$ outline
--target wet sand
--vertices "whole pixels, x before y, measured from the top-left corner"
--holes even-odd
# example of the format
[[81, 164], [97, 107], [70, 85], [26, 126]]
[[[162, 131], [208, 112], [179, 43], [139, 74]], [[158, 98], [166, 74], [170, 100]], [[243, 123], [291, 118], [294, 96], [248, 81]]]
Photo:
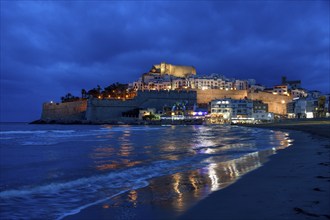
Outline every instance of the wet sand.
[[247, 174], [234, 184], [222, 190], [213, 193], [193, 207], [181, 216], [180, 219], [292, 219], [330, 219], [330, 120], [303, 120], [301, 121], [293, 120], [278, 123], [263, 125], [252, 125], [256, 127], [266, 128], [276, 130], [290, 130], [290, 137], [294, 139], [293, 146], [281, 151], [277, 154], [272, 156], [269, 162], [260, 168]]
[[330, 138], [330, 118], [326, 118], [328, 119], [300, 119], [284, 120], [279, 122], [267, 124], [247, 125], [244, 126], [251, 127], [256, 127], [270, 129], [278, 130], [281, 129], [291, 130], [302, 131], [319, 136]]
[[[275, 124], [259, 125], [255, 126], [274, 130], [289, 131], [291, 139], [294, 139], [293, 145], [272, 156], [268, 162], [261, 167], [245, 175], [232, 185], [208, 195], [203, 195], [204, 188], [197, 187], [194, 191], [199, 192], [196, 198], [192, 196], [188, 197], [178, 196], [169, 203], [168, 197], [173, 196], [173, 187], [176, 183], [170, 181], [177, 179], [175, 175], [168, 177], [161, 178], [148, 187], [128, 192], [112, 199], [110, 203], [104, 203], [90, 207], [77, 214], [65, 217], [69, 220], [80, 219], [206, 219], [277, 219], [330, 219], [330, 143], [329, 138], [330, 120], [320, 121], [287, 121]], [[198, 175], [195, 173], [181, 174], [181, 182], [189, 177]], [[178, 216], [173, 210], [182, 208], [183, 214]], [[181, 203], [189, 207], [180, 207]], [[197, 178], [202, 185], [206, 184]], [[189, 184], [181, 184], [188, 188]]]

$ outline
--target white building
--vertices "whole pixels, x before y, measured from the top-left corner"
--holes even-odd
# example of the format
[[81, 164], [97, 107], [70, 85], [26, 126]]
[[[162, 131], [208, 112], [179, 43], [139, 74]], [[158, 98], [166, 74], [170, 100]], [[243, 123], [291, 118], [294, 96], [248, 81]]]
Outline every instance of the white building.
[[159, 90], [168, 89], [172, 90], [179, 89], [199, 89], [203, 90], [208, 89], [233, 90], [245, 90], [249, 88], [250, 82], [254, 83], [255, 81], [251, 79], [247, 80], [229, 79], [221, 75], [217, 74], [213, 74], [205, 76], [201, 76], [191, 75], [185, 78], [166, 74], [161, 75], [156, 73], [146, 73], [136, 81], [130, 84], [131, 88], [135, 90]]
[[223, 98], [225, 99], [220, 99], [212, 101], [210, 106], [211, 110], [211, 119], [214, 123], [218, 123], [234, 121], [242, 121], [247, 122], [247, 120], [254, 120], [252, 119], [253, 107], [253, 101], [248, 99], [234, 100], [236, 99], [227, 98]]
[[314, 118], [315, 116], [314, 114], [316, 111], [318, 103], [318, 100], [312, 97], [313, 96], [309, 96], [305, 98], [300, 98], [296, 100], [295, 101], [294, 113], [297, 118]]
[[255, 121], [266, 122], [270, 122], [274, 120], [274, 113], [262, 111], [256, 111], [252, 113], [252, 119], [253, 117]]
[[234, 85], [234, 89], [237, 90], [247, 90], [248, 88], [248, 82], [245, 80], [235, 80]]
[[273, 89], [273, 94], [285, 95], [289, 95], [288, 90], [288, 86], [286, 85], [276, 85], [278, 86], [274, 86]]

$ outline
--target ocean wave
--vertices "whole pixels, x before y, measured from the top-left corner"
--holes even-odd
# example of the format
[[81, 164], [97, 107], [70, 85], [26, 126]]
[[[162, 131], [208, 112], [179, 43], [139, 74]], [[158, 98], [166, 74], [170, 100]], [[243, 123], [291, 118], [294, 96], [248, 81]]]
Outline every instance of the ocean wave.
[[[49, 217], [49, 213], [53, 213], [52, 218], [61, 218], [68, 215], [76, 213], [85, 208], [95, 204], [99, 203], [125, 191], [139, 188], [147, 186], [149, 179], [161, 176], [172, 174], [190, 169], [195, 169], [206, 165], [201, 162], [206, 157], [200, 156], [177, 161], [160, 161], [154, 162], [148, 166], [144, 166], [127, 169], [102, 175], [87, 177], [67, 182], [57, 183], [53, 183], [46, 185], [29, 188], [23, 188], [8, 190], [0, 192], [0, 204], [3, 210], [1, 214], [4, 218], [8, 217], [7, 214], [11, 216], [14, 214], [8, 211], [17, 208], [17, 201], [20, 201], [21, 208], [14, 212], [15, 218], [23, 218], [28, 215], [31, 218], [39, 218], [45, 216]], [[29, 204], [36, 204], [29, 210]], [[54, 210], [54, 207], [58, 207], [58, 210]]]
[[[49, 145], [67, 142], [79, 146], [84, 141], [82, 145], [76, 149], [79, 156], [86, 155], [85, 161], [89, 160], [95, 149], [102, 148], [112, 148], [115, 153], [102, 159], [101, 163], [113, 163], [113, 159], [132, 161], [143, 161], [134, 167], [128, 167], [120, 169], [113, 169], [107, 173], [103, 170], [96, 175], [97, 170], [90, 172], [91, 163], [81, 163], [81, 159], [72, 159], [69, 164], [63, 164], [59, 167], [70, 174], [53, 183], [48, 178], [49, 183], [44, 185], [22, 186], [27, 183], [23, 177], [21, 187], [12, 186], [0, 192], [0, 219], [61, 219], [69, 215], [75, 214], [88, 207], [105, 201], [130, 190], [147, 186], [150, 179], [173, 174], [207, 167], [211, 163], [227, 162], [238, 157], [243, 157], [247, 155], [255, 155], [258, 150], [271, 149], [282, 145], [289, 137], [283, 138], [284, 134], [274, 136], [270, 131], [264, 131], [252, 132], [253, 129], [247, 130], [243, 128], [228, 127], [224, 128], [220, 126], [214, 127], [184, 127], [180, 130], [166, 127], [153, 127], [143, 126], [139, 127], [129, 126], [96, 126], [91, 127], [80, 127], [70, 130], [55, 130], [18, 131], [3, 134], [4, 137], [13, 137], [16, 143], [20, 145]], [[133, 143], [135, 148], [129, 156], [121, 157], [115, 152], [120, 151], [121, 142], [127, 144], [126, 140], [119, 139], [123, 136]], [[51, 149], [59, 155], [67, 156], [65, 145], [57, 147], [31, 148], [36, 150], [35, 155], [39, 155], [39, 151]], [[80, 177], [70, 181], [64, 178], [73, 178], [72, 172]], [[53, 162], [44, 170], [57, 168]], [[22, 147], [30, 156], [31, 152], [29, 147]], [[25, 174], [27, 175], [34, 174], [34, 168]], [[8, 140], [8, 146], [15, 146]], [[93, 143], [96, 141], [104, 141], [105, 143]], [[130, 131], [132, 135], [124, 135]], [[36, 180], [30, 184], [41, 182]], [[22, 135], [32, 133], [36, 135]], [[71, 167], [71, 163], [77, 167]], [[90, 140], [91, 144], [85, 143]], [[31, 175], [31, 180], [35, 177]], [[68, 129], [73, 127], [64, 127]], [[143, 136], [145, 131], [147, 135]], [[15, 152], [9, 155], [15, 155]], [[85, 176], [89, 174], [93, 176]]]

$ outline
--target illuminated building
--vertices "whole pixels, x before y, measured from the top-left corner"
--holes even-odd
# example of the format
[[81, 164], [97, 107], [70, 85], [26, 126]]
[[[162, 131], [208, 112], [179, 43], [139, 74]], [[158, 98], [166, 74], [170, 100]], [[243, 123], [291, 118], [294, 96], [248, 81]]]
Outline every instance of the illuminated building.
[[243, 121], [252, 120], [253, 107], [253, 103], [252, 100], [246, 99], [237, 100], [229, 98], [223, 98], [225, 99], [220, 99], [212, 101], [211, 104], [211, 121], [214, 121], [214, 123], [223, 123], [237, 121]]

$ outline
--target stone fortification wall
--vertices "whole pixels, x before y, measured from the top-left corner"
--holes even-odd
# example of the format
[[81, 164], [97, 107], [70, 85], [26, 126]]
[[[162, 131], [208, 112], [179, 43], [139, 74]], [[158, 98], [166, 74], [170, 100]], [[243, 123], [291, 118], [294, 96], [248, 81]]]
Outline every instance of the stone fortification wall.
[[196, 75], [196, 69], [194, 67], [190, 66], [181, 66], [168, 64], [169, 66], [169, 71], [165, 73], [179, 77], [185, 77], [187, 75], [191, 74]]
[[106, 121], [118, 119], [122, 116], [122, 112], [124, 112], [138, 108], [138, 103], [136, 99], [123, 101], [119, 100], [110, 100], [104, 99], [104, 100], [92, 98], [88, 100], [88, 107], [86, 113], [86, 119], [89, 121]]
[[152, 72], [158, 72], [161, 74], [167, 74], [172, 75], [178, 77], [184, 77], [188, 75], [196, 75], [196, 69], [192, 66], [186, 66], [169, 64], [162, 62], [163, 63], [154, 65], [151, 71]]
[[206, 90], [197, 90], [197, 102], [198, 104], [207, 103], [211, 102], [212, 100], [224, 98], [240, 99], [244, 99], [248, 95], [248, 91], [246, 90], [227, 90], [212, 89], [208, 89]]
[[118, 119], [122, 117], [122, 113], [138, 108], [154, 108], [158, 111], [162, 111], [165, 105], [171, 106], [178, 101], [187, 101], [192, 105], [196, 103], [197, 97], [195, 91], [184, 91], [180, 92], [176, 91], [139, 91], [137, 95], [134, 99], [130, 100], [123, 101], [119, 100], [110, 100], [90, 99], [88, 102], [88, 106], [86, 114], [86, 119], [90, 121], [109, 121]]
[[83, 120], [85, 116], [85, 114], [87, 107], [87, 103], [86, 99], [81, 101], [62, 103], [44, 103], [43, 106], [42, 114], [41, 119], [45, 121], [49, 121], [53, 120], [64, 121]]
[[287, 109], [286, 107], [287, 103], [292, 101], [292, 97], [288, 96], [280, 95], [275, 95], [271, 93], [263, 92], [252, 92], [248, 94], [248, 98], [254, 100], [260, 100], [267, 104], [268, 104], [268, 111], [276, 114], [280, 114], [282, 115], [287, 113]]
[[217, 99], [226, 98], [239, 99], [243, 99], [246, 97], [252, 100], [260, 100], [267, 104], [268, 104], [268, 111], [277, 114], [286, 114], [287, 112], [286, 105], [287, 103], [292, 101], [292, 97], [281, 95], [273, 95], [275, 94], [259, 91], [261, 92], [250, 92], [247, 90], [228, 90], [209, 89], [205, 90], [197, 90], [197, 103], [201, 104], [202, 103], [208, 103], [213, 100]]

